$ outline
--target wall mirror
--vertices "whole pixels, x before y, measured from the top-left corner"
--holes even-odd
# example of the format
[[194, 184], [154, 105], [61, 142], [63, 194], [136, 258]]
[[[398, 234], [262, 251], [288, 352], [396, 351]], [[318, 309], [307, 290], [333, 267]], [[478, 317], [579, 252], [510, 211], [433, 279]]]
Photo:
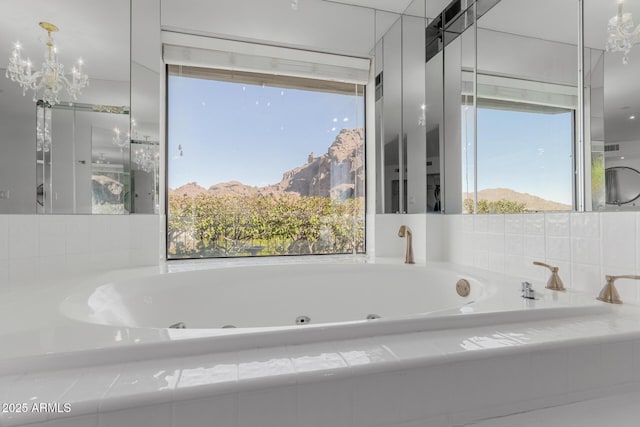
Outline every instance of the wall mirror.
[[[157, 213], [159, 116], [159, 1], [146, 0], [133, 3], [128, 0], [116, 0], [105, 3], [66, 0], [63, 7], [57, 2], [26, 0], [12, 5], [12, 13], [0, 17], [0, 68], [3, 75], [0, 79], [0, 214], [30, 214], [39, 213], [74, 214], [123, 214], [135, 212]], [[25, 61], [15, 60], [13, 64], [25, 65], [28, 58], [32, 65], [31, 72], [40, 70], [49, 50], [48, 41], [52, 41], [53, 58], [62, 64], [66, 80], [71, 82], [72, 94], [65, 89], [65, 83], [58, 79], [59, 92], [56, 99], [47, 99], [43, 91], [23, 90], [17, 82], [5, 77], [5, 73], [16, 78], [28, 74], [24, 66], [11, 68], [11, 57], [16, 54], [16, 42], [20, 42], [19, 57]], [[77, 61], [80, 57], [83, 62], [81, 73], [72, 74], [72, 69], [79, 69]], [[82, 88], [82, 73], [87, 75], [88, 84]], [[132, 28], [137, 28], [136, 39], [132, 36]]]
[[618, 206], [634, 203], [640, 196], [640, 173], [638, 170], [624, 166], [616, 166], [605, 169], [606, 191], [606, 204]]
[[35, 168], [37, 192], [36, 213], [47, 213], [122, 214], [130, 210], [129, 199], [130, 190], [129, 181], [130, 172], [129, 157], [129, 146], [126, 136], [129, 126], [129, 107], [88, 104], [78, 102], [49, 105], [39, 101], [36, 105], [36, 131]]
[[638, 77], [640, 70], [640, 35], [640, 0], [613, 1], [584, 0], [585, 113], [585, 137], [587, 168], [586, 185], [587, 189], [586, 210], [618, 210], [633, 209], [640, 206], [636, 197], [640, 192], [640, 181], [635, 171], [640, 169], [640, 84]]
[[426, 25], [426, 4], [424, 0], [413, 0], [402, 15], [396, 15], [390, 27], [379, 39], [375, 47], [376, 68], [376, 154], [378, 174], [376, 184], [377, 200], [376, 213], [425, 213], [427, 193], [424, 177], [426, 173], [426, 139], [424, 43], [424, 33]]
[[[572, 210], [576, 206], [577, 192], [575, 183], [579, 96], [577, 67], [579, 2], [572, 0], [530, 2], [523, 0], [459, 0], [425, 5], [425, 49], [405, 44], [409, 17], [403, 15], [381, 40], [382, 48], [376, 51], [376, 59], [383, 58], [382, 91], [377, 91], [376, 112], [383, 177], [378, 176], [379, 213], [416, 212], [467, 213], [510, 213]], [[415, 119], [415, 98], [405, 92], [408, 85], [414, 93], [424, 94], [418, 117], [422, 151], [412, 150], [410, 125]], [[420, 72], [425, 84], [406, 83], [407, 67], [414, 68], [403, 59], [410, 56], [424, 60], [424, 72]], [[397, 87], [384, 78], [397, 75], [405, 76], [404, 85]], [[402, 46], [387, 54], [386, 47]], [[547, 10], [555, 10], [551, 17], [547, 16]], [[412, 211], [411, 202], [418, 204]]]
[[574, 0], [556, 0], [531, 3], [523, 0], [501, 0], [477, 20], [477, 68], [475, 91], [475, 133], [466, 124], [462, 126], [463, 131], [475, 135], [475, 141], [469, 138], [462, 143], [470, 150], [475, 143], [475, 153], [466, 153], [463, 159], [463, 183], [474, 183], [462, 186], [463, 213], [511, 213], [573, 210], [575, 202], [574, 172], [575, 168], [574, 154], [577, 148], [578, 80], [577, 68], [579, 3]]
[[131, 15], [132, 22], [131, 33], [131, 141], [130, 149], [131, 159], [131, 213], [158, 214], [160, 210], [159, 190], [160, 174], [160, 121], [161, 49], [160, 30], [160, 0], [137, 0], [132, 2]]
[[[640, 70], [640, 27], [632, 18], [640, 16], [640, 0], [608, 1], [545, 0], [535, 3], [522, 0], [448, 2], [428, 22], [426, 33], [426, 212], [469, 213], [502, 213], [633, 209], [638, 206], [640, 158], [640, 104], [636, 83]], [[583, 76], [577, 72], [580, 59], [584, 61]], [[582, 15], [584, 23], [582, 45], [579, 24]], [[477, 17], [476, 21], [467, 11], [473, 6]], [[581, 59], [578, 54], [580, 46], [585, 47]]]

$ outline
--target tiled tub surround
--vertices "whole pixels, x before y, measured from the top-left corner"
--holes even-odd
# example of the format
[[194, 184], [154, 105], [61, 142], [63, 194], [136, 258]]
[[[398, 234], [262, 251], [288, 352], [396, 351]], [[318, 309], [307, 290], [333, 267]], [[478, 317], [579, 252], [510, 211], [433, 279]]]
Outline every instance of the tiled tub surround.
[[[545, 282], [549, 273], [547, 269], [533, 266], [532, 262], [536, 260], [560, 267], [560, 275], [566, 287], [596, 295], [605, 283], [604, 275], [640, 274], [640, 212], [605, 212], [601, 213], [564, 213], [493, 215], [446, 215], [442, 218], [432, 219], [427, 215], [427, 222], [444, 220], [446, 238], [442, 240], [442, 260], [458, 264], [473, 266], [493, 271], [525, 277], [541, 284]], [[632, 281], [618, 281], [617, 288], [624, 302], [640, 304], [640, 284]]]
[[0, 291], [54, 279], [79, 275], [99, 271], [137, 266], [158, 265], [160, 258], [160, 215], [0, 215]]
[[[553, 319], [528, 318], [500, 320], [489, 315], [473, 328], [447, 320], [430, 331], [414, 324], [414, 333], [372, 329], [358, 338], [347, 335], [331, 338], [320, 330], [316, 337], [300, 337], [299, 342], [256, 340], [252, 349], [230, 345], [215, 349], [195, 345], [191, 357], [182, 352], [156, 352], [152, 358], [135, 348], [130, 357], [120, 360], [108, 351], [96, 351], [95, 358], [71, 370], [65, 359], [47, 358], [50, 366], [33, 371], [34, 360], [27, 357], [16, 372], [4, 364], [0, 384], [0, 401], [72, 402], [72, 413], [0, 414], [0, 425], [83, 426], [311, 426], [389, 426], [398, 427], [451, 426], [491, 417], [584, 400], [598, 396], [640, 389], [640, 317], [635, 306], [603, 306], [606, 313], [579, 312], [571, 318], [558, 311]], [[535, 259], [559, 265], [562, 278], [571, 291], [584, 289], [588, 298], [594, 297], [604, 283], [604, 274], [636, 274], [640, 269], [635, 264], [640, 253], [636, 213], [459, 216], [425, 215], [425, 230], [440, 232], [413, 236], [428, 260], [443, 260], [531, 279], [540, 291], [549, 272], [528, 265]], [[41, 237], [35, 235], [36, 259], [26, 256], [25, 246], [0, 238], [0, 285], [14, 295], [41, 274], [49, 256], [40, 253]], [[14, 351], [16, 345], [46, 345], [55, 351], [82, 341], [68, 327], [53, 328], [44, 318], [14, 319], [2, 321], [13, 329], [0, 349]], [[101, 250], [89, 249], [89, 265], [78, 265], [69, 261], [75, 254], [64, 252], [67, 262], [58, 277], [79, 272], [129, 266], [136, 263], [115, 253], [112, 237], [102, 233], [107, 243]], [[144, 333], [119, 336], [114, 328], [92, 326], [95, 335], [125, 343], [166, 337], [165, 330], [148, 329]], [[34, 309], [51, 309], [50, 296], [57, 295], [57, 287], [75, 282], [69, 280], [27, 296], [21, 303]], [[619, 282], [618, 287], [625, 303], [638, 301], [636, 283]], [[0, 237], [8, 236], [10, 216], [0, 216]], [[157, 264], [157, 246], [144, 250], [149, 264]], [[158, 239], [157, 226], [149, 228], [151, 239]], [[129, 245], [141, 245], [140, 236], [131, 238]], [[398, 239], [394, 220], [390, 239]], [[376, 240], [387, 233], [376, 228]], [[112, 253], [104, 259], [92, 252]], [[101, 241], [99, 227], [92, 236]], [[495, 419], [482, 424], [494, 426]], [[26, 222], [40, 221], [36, 216]], [[32, 258], [15, 264], [17, 259]]]
[[41, 427], [84, 426], [117, 427], [128, 426], [180, 427], [187, 426], [269, 426], [286, 427], [343, 426], [432, 427], [462, 425], [477, 420], [579, 401], [608, 394], [637, 391], [640, 384], [640, 317], [637, 310], [618, 306], [614, 312], [592, 316], [447, 330], [440, 330], [355, 339], [251, 349], [188, 357], [146, 361], [0, 378], [0, 401], [62, 402], [71, 404], [71, 413], [49, 413], [1, 414], [0, 426], [34, 424]]
[[[468, 268], [463, 272], [498, 287], [495, 296], [453, 312], [414, 319], [362, 322], [334, 327], [319, 325], [257, 334], [232, 332], [229, 337], [212, 336], [223, 332], [116, 327], [74, 321], [62, 315], [58, 309], [62, 290], [77, 287], [67, 281], [46, 289], [23, 288], [23, 300], [3, 301], [2, 324], [14, 326], [2, 336], [0, 401], [19, 403], [71, 403], [71, 413], [1, 413], [0, 425], [87, 426], [307, 426], [447, 426], [483, 418], [584, 399], [606, 391], [625, 391], [635, 388], [640, 356], [640, 313], [633, 307], [613, 307], [576, 293], [557, 294], [540, 289], [539, 301], [522, 301], [514, 278]], [[156, 268], [113, 271], [83, 286], [95, 287], [98, 282], [157, 272]], [[21, 292], [15, 290], [10, 298], [17, 298]], [[28, 307], [20, 311], [6, 307]], [[567, 307], [578, 300], [579, 307]]]

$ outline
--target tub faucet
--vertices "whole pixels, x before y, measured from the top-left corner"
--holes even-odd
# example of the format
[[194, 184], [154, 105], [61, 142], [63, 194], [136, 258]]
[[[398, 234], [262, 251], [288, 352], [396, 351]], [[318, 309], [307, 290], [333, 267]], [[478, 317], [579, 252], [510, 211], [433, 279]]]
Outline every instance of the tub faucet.
[[398, 236], [402, 238], [406, 236], [406, 246], [405, 263], [410, 264], [415, 264], [412, 245], [412, 232], [408, 226], [402, 225], [398, 232]]
[[546, 287], [547, 289], [559, 291], [564, 291], [566, 290], [561, 279], [560, 278], [558, 273], [559, 269], [558, 267], [551, 266], [547, 264], [540, 262], [534, 261], [533, 264], [538, 266], [542, 266], [548, 268], [552, 273], [548, 280]]
[[624, 275], [616, 276], [606, 275], [606, 284], [601, 291], [597, 299], [604, 302], [615, 304], [622, 304], [622, 301], [616, 288], [614, 282], [618, 279], [629, 279], [640, 280], [640, 276], [636, 275]]

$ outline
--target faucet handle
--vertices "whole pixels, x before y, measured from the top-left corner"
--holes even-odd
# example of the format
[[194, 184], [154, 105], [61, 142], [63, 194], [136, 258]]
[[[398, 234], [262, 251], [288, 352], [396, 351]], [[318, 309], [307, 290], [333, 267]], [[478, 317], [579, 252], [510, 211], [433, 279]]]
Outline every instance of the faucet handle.
[[538, 266], [542, 266], [547, 268], [553, 273], [557, 273], [559, 269], [559, 267], [555, 267], [538, 261], [534, 261], [533, 264]]
[[620, 275], [616, 276], [612, 275], [606, 275], [605, 277], [607, 282], [596, 299], [605, 302], [615, 304], [622, 304], [619, 294], [615, 286], [615, 281], [618, 279], [627, 279], [640, 280], [640, 275]]
[[538, 261], [534, 261], [533, 264], [538, 266], [542, 266], [548, 268], [552, 273], [547, 283], [546, 288], [551, 290], [560, 291], [564, 291], [566, 290], [560, 277], [558, 273], [559, 267], [546, 264]]

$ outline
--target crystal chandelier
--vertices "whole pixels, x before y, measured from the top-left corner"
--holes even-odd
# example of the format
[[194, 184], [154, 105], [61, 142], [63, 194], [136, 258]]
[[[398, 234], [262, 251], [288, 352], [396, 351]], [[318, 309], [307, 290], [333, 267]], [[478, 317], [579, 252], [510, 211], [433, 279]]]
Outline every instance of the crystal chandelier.
[[148, 173], [154, 171], [159, 157], [159, 153], [154, 143], [150, 141], [148, 136], [145, 136], [145, 140], [143, 143], [142, 141], [138, 143], [140, 146], [134, 150], [134, 154], [133, 158], [134, 162], [138, 167], [141, 170]]
[[31, 60], [23, 58], [21, 54], [22, 46], [18, 41], [14, 46], [6, 72], [6, 77], [19, 84], [23, 89], [23, 96], [29, 89], [34, 92], [33, 101], [40, 99], [49, 104], [54, 105], [60, 103], [60, 92], [64, 89], [74, 101], [84, 87], [88, 86], [88, 76], [82, 72], [83, 61], [79, 59], [76, 66], [72, 67], [70, 79], [64, 75], [64, 66], [58, 61], [56, 45], [50, 33], [58, 31], [56, 26], [47, 22], [39, 22], [40, 27], [47, 31], [45, 59], [40, 70], [33, 72]]
[[128, 133], [126, 138], [125, 138], [120, 129], [116, 127], [113, 131], [112, 143], [116, 146], [120, 148], [121, 152], [125, 149], [124, 148], [128, 143], [129, 138], [129, 134]]
[[631, 13], [623, 13], [623, 8], [624, 0], [617, 0], [618, 10], [617, 15], [610, 19], [608, 25], [608, 37], [606, 47], [606, 52], [623, 52], [623, 64], [628, 64], [629, 60], [628, 56], [634, 44], [640, 43], [640, 25], [635, 27]]

